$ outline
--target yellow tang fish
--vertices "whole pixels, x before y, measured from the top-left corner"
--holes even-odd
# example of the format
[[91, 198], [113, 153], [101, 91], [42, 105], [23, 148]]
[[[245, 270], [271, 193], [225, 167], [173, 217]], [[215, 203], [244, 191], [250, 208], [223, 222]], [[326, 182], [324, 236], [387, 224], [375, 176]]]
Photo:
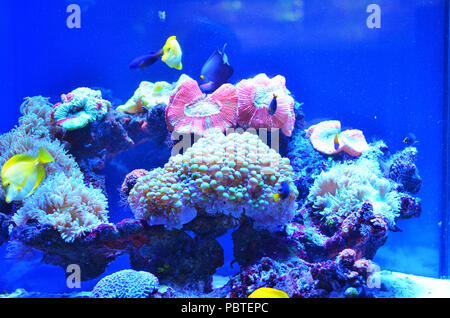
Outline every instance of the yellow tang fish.
[[163, 48], [163, 52], [164, 52], [161, 60], [167, 64], [170, 67], [180, 70], [182, 69], [182, 61], [181, 63], [182, 55], [182, 51], [180, 45], [176, 39], [176, 36], [172, 36], [167, 39], [167, 40]]
[[255, 291], [248, 296], [248, 298], [289, 298], [289, 297], [286, 292], [272, 288], [264, 287], [262, 288], [256, 289]]
[[23, 154], [16, 155], [9, 159], [3, 166], [1, 172], [1, 176], [3, 188], [5, 189], [6, 195], [5, 201], [8, 203], [18, 200], [22, 200], [33, 193], [45, 177], [45, 171], [43, 164], [54, 161], [54, 158], [42, 146], [36, 158]]

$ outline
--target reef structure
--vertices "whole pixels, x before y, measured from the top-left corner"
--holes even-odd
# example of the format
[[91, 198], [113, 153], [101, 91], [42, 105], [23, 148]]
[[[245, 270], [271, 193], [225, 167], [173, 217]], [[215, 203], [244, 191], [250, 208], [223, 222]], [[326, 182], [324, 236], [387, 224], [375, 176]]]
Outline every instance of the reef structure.
[[[105, 271], [109, 263], [121, 255], [128, 254], [131, 270], [120, 271], [99, 281], [91, 295], [97, 297], [183, 297], [188, 288], [195, 296], [226, 297], [248, 297], [256, 288], [271, 287], [285, 291], [291, 297], [372, 297], [368, 283], [374, 264], [371, 260], [386, 240], [389, 231], [397, 231], [396, 221], [401, 218], [418, 217], [421, 211], [421, 200], [416, 197], [422, 182], [416, 165], [417, 149], [411, 146], [391, 155], [383, 142], [367, 143], [361, 131], [354, 130], [341, 132], [337, 121], [317, 125], [305, 131], [301, 104], [296, 102], [286, 88], [284, 77], [261, 74], [235, 85], [225, 84], [209, 95], [202, 94], [196, 81], [183, 74], [175, 84], [143, 82], [129, 101], [117, 110], [94, 89], [81, 88], [63, 96], [63, 102], [52, 106], [47, 98], [39, 97], [27, 98], [22, 106], [18, 127], [0, 137], [0, 164], [19, 153], [34, 155], [39, 147], [44, 146], [56, 160], [47, 166], [47, 178], [31, 197], [13, 205], [0, 202], [0, 243], [6, 241], [41, 251], [44, 262], [65, 268], [70, 264], [80, 264], [83, 280], [95, 279]], [[169, 157], [161, 167], [147, 166], [129, 169], [120, 190], [120, 198], [129, 204], [135, 219], [126, 218], [115, 224], [109, 222], [103, 169], [109, 159], [119, 157], [140, 143], [151, 141], [168, 149], [167, 136], [171, 132], [201, 135], [191, 147]], [[224, 251], [217, 239], [231, 230], [234, 259], [241, 269], [222, 288], [214, 289], [212, 283], [214, 273], [224, 262]], [[264, 140], [251, 132], [259, 128], [282, 130], [280, 153], [269, 147]], [[152, 156], [164, 148], [147, 149], [143, 148], [135, 157]], [[268, 111], [276, 95], [277, 109]], [[335, 148], [334, 138], [337, 133], [340, 147]], [[163, 293], [160, 284], [171, 286]], [[228, 128], [244, 128], [231, 133]]]
[[[198, 209], [203, 209], [209, 213], [230, 215], [239, 219], [243, 214], [253, 220], [256, 227], [275, 229], [290, 221], [294, 216], [296, 208], [295, 199], [298, 193], [293, 184], [292, 171], [288, 159], [284, 158], [264, 144], [257, 136], [246, 132], [242, 134], [232, 133], [226, 136], [217, 131], [211, 131], [208, 135], [200, 139], [182, 155], [172, 156], [163, 169], [158, 168], [139, 178], [129, 195], [128, 200], [136, 218], [145, 220], [151, 225], [163, 224], [169, 228], [179, 228], [196, 217]], [[286, 199], [276, 202], [273, 196], [278, 190], [282, 181], [286, 182], [291, 189]]]

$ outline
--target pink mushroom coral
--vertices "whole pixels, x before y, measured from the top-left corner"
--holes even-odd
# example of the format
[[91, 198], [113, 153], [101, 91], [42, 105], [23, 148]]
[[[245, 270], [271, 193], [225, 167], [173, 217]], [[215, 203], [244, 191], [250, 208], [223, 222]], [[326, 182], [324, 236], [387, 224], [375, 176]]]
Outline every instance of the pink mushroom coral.
[[[333, 155], [343, 151], [353, 156], [360, 156], [362, 152], [367, 150], [369, 148], [362, 131], [356, 129], [346, 130], [341, 133], [341, 123], [338, 121], [324, 121], [312, 126], [307, 129], [307, 133], [309, 136], [313, 147], [318, 151], [327, 155]], [[335, 139], [336, 133], [338, 136], [338, 142], [335, 146]]]
[[[278, 75], [270, 79], [266, 74], [259, 74], [251, 79], [246, 79], [241, 81], [237, 84], [238, 94], [238, 123], [243, 127], [252, 127], [257, 129], [262, 128], [281, 128], [282, 132], [287, 136], [291, 136], [294, 126], [295, 121], [294, 106], [294, 100], [285, 86], [285, 77]], [[269, 113], [269, 107], [275, 94], [277, 105], [276, 111], [272, 114]]]
[[198, 135], [202, 135], [209, 129], [214, 128], [218, 128], [224, 132], [228, 128], [236, 126], [237, 118], [237, 102], [238, 100], [236, 88], [230, 84], [224, 84], [210, 95], [204, 95], [195, 80], [188, 78], [183, 81], [166, 108], [166, 122], [170, 131], [173, 130], [178, 133], [193, 133]]

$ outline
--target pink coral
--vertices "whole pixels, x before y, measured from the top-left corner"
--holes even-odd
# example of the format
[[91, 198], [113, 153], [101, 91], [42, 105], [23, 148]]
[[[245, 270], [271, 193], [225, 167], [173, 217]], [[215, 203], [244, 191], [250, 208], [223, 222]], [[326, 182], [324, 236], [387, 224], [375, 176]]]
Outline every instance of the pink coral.
[[234, 86], [230, 84], [225, 84], [221, 86], [214, 92], [210, 95], [204, 95], [201, 91], [196, 81], [192, 79], [185, 79], [181, 84], [178, 90], [169, 103], [166, 109], [166, 122], [170, 131], [174, 131], [178, 133], [193, 133], [199, 135], [203, 135], [205, 131], [211, 128], [218, 128], [224, 132], [228, 128], [235, 127], [237, 119], [237, 92]]
[[[244, 127], [252, 127], [257, 129], [262, 128], [280, 128], [285, 135], [291, 136], [294, 126], [295, 121], [294, 106], [294, 100], [285, 86], [285, 78], [279, 74], [271, 79], [265, 74], [259, 74], [253, 78], [240, 81], [237, 85], [239, 102], [238, 115], [238, 124]], [[272, 116], [269, 112], [269, 107], [275, 94], [278, 106]]]
[[[369, 148], [362, 131], [356, 129], [346, 130], [341, 133], [341, 123], [338, 121], [324, 121], [312, 126], [307, 129], [307, 133], [309, 136], [312, 144], [315, 149], [320, 152], [327, 155], [333, 155], [343, 151], [353, 156], [360, 156], [362, 152], [368, 150]], [[335, 146], [335, 139], [336, 133], [338, 136], [338, 144]]]

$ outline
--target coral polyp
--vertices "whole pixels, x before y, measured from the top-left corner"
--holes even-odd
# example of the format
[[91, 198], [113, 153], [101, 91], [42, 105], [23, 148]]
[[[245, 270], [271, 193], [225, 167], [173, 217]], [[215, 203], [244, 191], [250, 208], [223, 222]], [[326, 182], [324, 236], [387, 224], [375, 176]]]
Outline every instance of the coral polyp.
[[172, 91], [172, 85], [165, 81], [161, 81], [153, 83], [145, 81], [140, 83], [139, 88], [135, 92], [131, 99], [126, 102], [127, 103], [116, 108], [120, 111], [132, 114], [135, 113], [143, 112], [145, 109], [148, 110], [155, 106], [160, 105], [167, 105], [169, 102], [169, 98]]
[[[111, 103], [103, 99], [100, 91], [82, 87], [62, 96], [62, 103], [52, 105], [49, 99], [39, 96], [26, 98], [20, 109], [19, 126], [0, 136], [0, 165], [4, 165], [14, 155], [35, 156], [43, 146], [55, 160], [45, 164], [46, 177], [27, 198], [19, 198], [12, 204], [5, 197], [5, 190], [0, 188], [0, 244], [8, 241], [8, 254], [18, 258], [34, 250], [41, 251], [45, 262], [65, 268], [74, 263], [81, 268], [80, 280], [96, 279], [107, 270], [110, 263], [122, 256], [128, 255], [127, 268], [99, 280], [88, 297], [138, 298], [181, 297], [253, 297], [255, 291], [269, 291], [289, 297], [371, 297], [374, 293], [366, 287], [377, 250], [386, 242], [389, 231], [398, 231], [397, 220], [420, 216], [422, 208], [420, 199], [416, 197], [422, 183], [416, 164], [417, 149], [411, 145], [392, 155], [384, 142], [376, 141], [368, 144], [361, 130], [354, 129], [341, 131], [340, 121], [323, 121], [305, 130], [303, 109], [286, 88], [284, 76], [270, 78], [264, 74], [233, 84], [223, 84], [210, 94], [203, 94], [195, 80], [183, 74], [176, 83], [143, 81], [127, 104], [111, 109]], [[213, 285], [215, 276], [231, 253], [235, 267], [227, 283], [220, 287]], [[233, 243], [226, 250], [221, 243], [225, 237]]]
[[197, 82], [191, 79], [185, 79], [180, 85], [175, 94], [169, 103], [166, 109], [166, 122], [169, 130], [182, 134], [192, 133], [202, 136], [208, 129], [217, 128], [225, 132], [227, 128], [235, 127], [237, 118], [237, 92], [234, 86], [230, 84], [224, 84], [211, 94], [205, 96], [201, 91]]
[[399, 216], [400, 206], [400, 197], [395, 188], [394, 184], [387, 179], [383, 178], [381, 171], [377, 164], [367, 159], [362, 159], [355, 163], [350, 165], [346, 164], [336, 165], [328, 171], [322, 173], [318, 176], [310, 190], [308, 198], [313, 202], [313, 209], [318, 210], [325, 223], [333, 222], [339, 224], [353, 212], [357, 211], [366, 200], [372, 205], [374, 214], [385, 220], [390, 227], [394, 227], [395, 219]]
[[[199, 140], [183, 154], [172, 156], [163, 169], [158, 168], [139, 178], [129, 196], [130, 205], [137, 218], [146, 220], [151, 224], [163, 224], [167, 227], [180, 227], [194, 218], [199, 210], [203, 209], [209, 214], [223, 214], [239, 218], [244, 215], [254, 221], [256, 227], [274, 230], [284, 225], [294, 217], [296, 206], [295, 200], [298, 194], [293, 182], [293, 172], [288, 159], [282, 157], [262, 142], [258, 136], [248, 133], [231, 133], [226, 136], [219, 131], [213, 130]], [[291, 190], [285, 199], [277, 202], [273, 197], [283, 181], [287, 183]]]
[[[266, 74], [262, 73], [253, 78], [240, 81], [236, 86], [238, 91], [239, 107], [238, 124], [244, 127], [261, 128], [279, 128], [287, 136], [291, 136], [294, 126], [295, 121], [294, 104], [294, 100], [287, 89], [285, 84], [286, 80], [283, 76], [278, 75], [270, 79]], [[276, 109], [272, 110], [268, 109], [274, 97], [278, 103]]]
[[68, 130], [74, 130], [82, 128], [91, 123], [104, 117], [109, 110], [111, 106], [110, 102], [103, 99], [101, 92], [84, 87], [74, 89], [71, 93], [61, 95], [62, 102], [55, 104], [51, 112], [51, 116], [56, 125]]
[[24, 201], [23, 205], [12, 218], [16, 225], [23, 225], [32, 220], [36, 221], [42, 224], [48, 224], [52, 226], [59, 232], [64, 240], [69, 242], [74, 240], [82, 235], [90, 232], [101, 224], [107, 223], [108, 218], [106, 197], [102, 194], [100, 190], [85, 186], [81, 179], [67, 178], [63, 173], [59, 173], [39, 187], [34, 195]]

